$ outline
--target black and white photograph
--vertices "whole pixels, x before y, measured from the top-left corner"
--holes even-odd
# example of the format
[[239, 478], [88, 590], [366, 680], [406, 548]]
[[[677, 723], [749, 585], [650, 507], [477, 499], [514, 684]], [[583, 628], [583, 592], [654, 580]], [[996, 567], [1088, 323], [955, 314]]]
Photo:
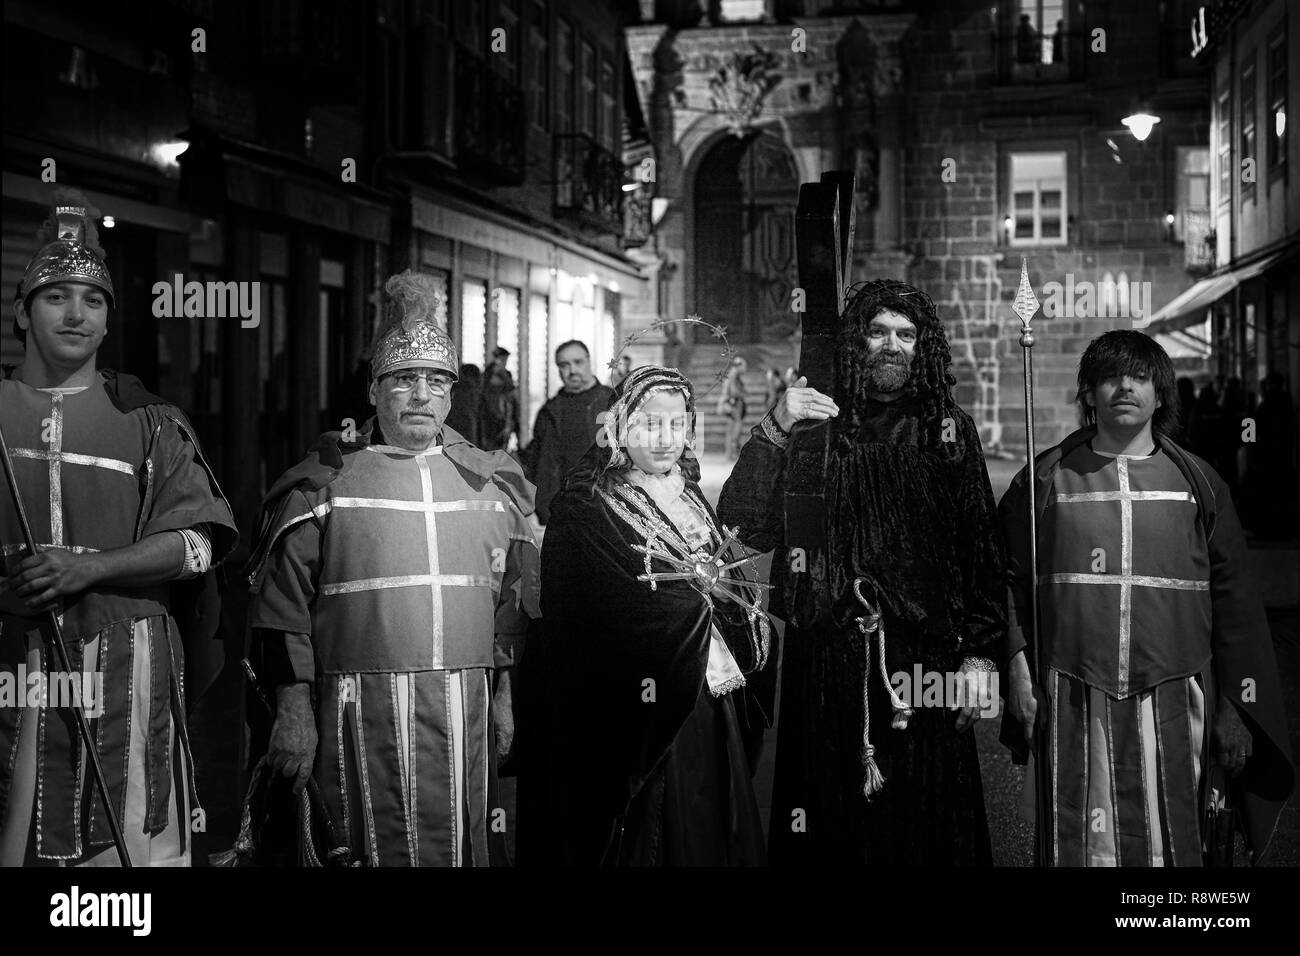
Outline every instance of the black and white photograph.
[[[330, 941], [351, 912], [500, 914], [521, 927], [604, 897], [666, 919], [697, 891], [706, 934], [732, 936], [717, 920], [825, 906], [827, 929], [920, 940], [943, 911], [953, 934], [1068, 931], [1140, 942], [1143, 929], [1181, 929], [1230, 946], [1243, 930], [1294, 933], [1286, 871], [1300, 865], [1300, 254], [1300, 123], [1300, 8], [1285, 0], [282, 0], [4, 0], [2, 272], [13, 302], [0, 324], [0, 892], [10, 931], [218, 947], [222, 937]], [[394, 878], [408, 868], [495, 868], [487, 886], [453, 874]], [[293, 871], [383, 868], [367, 877]], [[607, 868], [673, 869], [637, 878]]]

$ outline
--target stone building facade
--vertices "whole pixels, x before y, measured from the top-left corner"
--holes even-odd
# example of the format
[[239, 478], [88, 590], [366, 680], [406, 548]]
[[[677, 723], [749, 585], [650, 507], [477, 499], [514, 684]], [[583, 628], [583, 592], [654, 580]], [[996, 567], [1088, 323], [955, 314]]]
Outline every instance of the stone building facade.
[[[697, 313], [728, 326], [733, 345], [749, 359], [751, 390], [762, 392], [761, 367], [796, 364], [798, 336], [791, 292], [797, 285], [793, 238], [794, 182], [782, 191], [777, 181], [789, 173], [808, 183], [829, 169], [852, 168], [859, 174], [852, 279], [894, 276], [916, 283], [933, 297], [948, 328], [960, 401], [975, 417], [990, 453], [1018, 453], [1025, 440], [1019, 321], [1010, 310], [1023, 257], [1041, 301], [1035, 357], [1039, 444], [1060, 438], [1076, 424], [1074, 377], [1078, 356], [1091, 338], [1110, 327], [1140, 327], [1201, 269], [1197, 179], [1208, 162], [1208, 79], [1185, 41], [1184, 5], [1019, 2], [997, 8], [975, 3], [824, 4], [800, 3], [642, 4], [643, 23], [627, 29], [628, 54], [658, 160], [657, 194], [662, 212], [655, 235], [660, 317]], [[716, 350], [704, 342], [683, 348], [683, 365], [702, 383], [715, 372]], [[735, 136], [735, 90], [766, 94], [760, 107]], [[1161, 119], [1141, 142], [1121, 122], [1142, 109]]]

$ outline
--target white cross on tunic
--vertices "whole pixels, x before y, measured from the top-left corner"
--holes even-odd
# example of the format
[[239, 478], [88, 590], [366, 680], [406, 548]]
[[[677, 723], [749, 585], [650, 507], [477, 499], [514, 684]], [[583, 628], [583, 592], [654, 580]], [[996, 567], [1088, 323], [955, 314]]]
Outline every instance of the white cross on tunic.
[[1117, 682], [1122, 695], [1128, 692], [1132, 644], [1132, 613], [1133, 591], [1134, 587], [1199, 591], [1208, 591], [1209, 579], [1188, 579], [1135, 574], [1133, 570], [1134, 537], [1133, 524], [1133, 507], [1135, 502], [1154, 501], [1183, 501], [1195, 504], [1194, 496], [1185, 491], [1134, 490], [1130, 483], [1130, 459], [1145, 460], [1152, 456], [1128, 456], [1093, 452], [1104, 457], [1114, 459], [1117, 470], [1118, 489], [1113, 491], [1075, 492], [1057, 492], [1053, 500], [1058, 506], [1087, 502], [1118, 501], [1120, 508], [1120, 573], [1057, 572], [1039, 576], [1039, 582], [1090, 585], [1118, 585], [1120, 590], [1118, 637], [1119, 644]]

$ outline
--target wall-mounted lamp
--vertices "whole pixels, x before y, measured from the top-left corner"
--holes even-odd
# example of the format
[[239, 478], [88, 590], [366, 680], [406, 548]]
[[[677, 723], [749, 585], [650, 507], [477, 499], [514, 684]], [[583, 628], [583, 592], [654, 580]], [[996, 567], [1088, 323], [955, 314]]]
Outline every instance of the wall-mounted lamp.
[[1136, 140], [1141, 142], [1147, 139], [1155, 125], [1161, 121], [1159, 117], [1140, 109], [1120, 120], [1130, 131]]
[[106, 215], [102, 219], [102, 225], [106, 228], [114, 228], [116, 225], [115, 217]]

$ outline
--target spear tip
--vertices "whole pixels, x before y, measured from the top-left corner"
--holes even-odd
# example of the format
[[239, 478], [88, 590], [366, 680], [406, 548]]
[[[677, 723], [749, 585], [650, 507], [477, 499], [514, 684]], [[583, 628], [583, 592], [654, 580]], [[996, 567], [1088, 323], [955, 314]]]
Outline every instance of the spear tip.
[[1023, 326], [1028, 328], [1030, 321], [1039, 308], [1039, 302], [1029, 281], [1027, 270], [1027, 261], [1022, 256], [1022, 268], [1019, 286], [1016, 295], [1013, 306], [1013, 310], [1021, 320]]

